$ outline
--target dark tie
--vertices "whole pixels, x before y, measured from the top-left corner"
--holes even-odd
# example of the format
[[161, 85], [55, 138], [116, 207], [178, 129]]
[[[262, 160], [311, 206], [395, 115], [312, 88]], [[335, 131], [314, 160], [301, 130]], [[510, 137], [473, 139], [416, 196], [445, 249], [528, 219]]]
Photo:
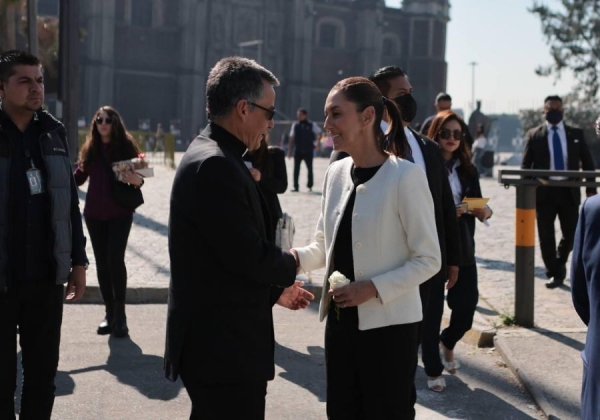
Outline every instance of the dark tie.
[[552, 140], [553, 146], [554, 164], [555, 170], [564, 170], [565, 168], [562, 148], [557, 126], [552, 126], [553, 133]]

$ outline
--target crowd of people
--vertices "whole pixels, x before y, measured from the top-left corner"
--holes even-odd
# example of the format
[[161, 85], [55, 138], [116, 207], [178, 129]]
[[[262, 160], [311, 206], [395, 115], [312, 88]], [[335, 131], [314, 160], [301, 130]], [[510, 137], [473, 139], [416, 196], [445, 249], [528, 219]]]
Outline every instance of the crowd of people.
[[[274, 378], [273, 304], [294, 310], [305, 309], [315, 297], [296, 278], [297, 273], [326, 267], [318, 317], [325, 322], [325, 365], [328, 419], [414, 419], [416, 395], [415, 377], [420, 346], [429, 390], [442, 393], [447, 387], [442, 371], [455, 374], [461, 363], [454, 357], [454, 346], [471, 327], [479, 295], [474, 237], [477, 221], [487, 224], [493, 213], [488, 205], [470, 206], [464, 198], [482, 199], [477, 160], [472, 153], [469, 130], [463, 119], [451, 109], [451, 96], [442, 93], [435, 99], [436, 111], [418, 131], [411, 127], [418, 110], [408, 75], [401, 67], [387, 66], [367, 77], [348, 77], [333, 85], [324, 104], [326, 145], [334, 150], [322, 187], [322, 203], [312, 243], [284, 250], [275, 244], [278, 223], [284, 214], [277, 196], [288, 189], [285, 156], [294, 157], [293, 192], [300, 191], [299, 172], [303, 160], [308, 168], [307, 190], [313, 189], [312, 160], [321, 129], [308, 118], [308, 111], [299, 108], [287, 151], [269, 145], [269, 133], [274, 124], [277, 76], [254, 61], [236, 56], [219, 60], [207, 76], [206, 95], [209, 124], [189, 146], [176, 170], [171, 197], [168, 238], [171, 267], [164, 366], [167, 379], [181, 378], [192, 402], [191, 419], [264, 419], [267, 382]], [[121, 338], [129, 335], [125, 310], [127, 283], [125, 252], [135, 210], [142, 202], [143, 177], [132, 170], [117, 178], [111, 164], [139, 156], [140, 150], [116, 109], [104, 105], [96, 111], [73, 173], [63, 125], [42, 108], [44, 92], [42, 66], [36, 57], [18, 50], [0, 54], [0, 169], [1, 175], [0, 240], [0, 359], [5, 372], [0, 383], [0, 418], [15, 419], [17, 327], [24, 356], [20, 419], [50, 419], [53, 404], [64, 298], [75, 301], [83, 295], [88, 264], [77, 187], [89, 181], [83, 214], [92, 245], [105, 313], [96, 333]], [[572, 271], [574, 300], [580, 317], [593, 329], [597, 321], [597, 266], [589, 255], [596, 246], [599, 200], [586, 202], [577, 232], [579, 196], [576, 189], [546, 187], [538, 188], [538, 222], [542, 251], [552, 289], [564, 282], [567, 257], [575, 245]], [[545, 99], [546, 124], [528, 133], [522, 168], [565, 169], [595, 169], [583, 133], [562, 123], [562, 100], [554, 95]], [[593, 330], [585, 351], [584, 418], [598, 418], [597, 342]], [[564, 237], [556, 249], [553, 226], [558, 214]], [[440, 330], [445, 299], [452, 312], [449, 325]], [[219, 299], [196, 300], [202, 295], [227, 297], [227, 306]], [[474, 151], [484, 142], [484, 132], [477, 131]], [[329, 280], [334, 274], [345, 278], [342, 287]]]

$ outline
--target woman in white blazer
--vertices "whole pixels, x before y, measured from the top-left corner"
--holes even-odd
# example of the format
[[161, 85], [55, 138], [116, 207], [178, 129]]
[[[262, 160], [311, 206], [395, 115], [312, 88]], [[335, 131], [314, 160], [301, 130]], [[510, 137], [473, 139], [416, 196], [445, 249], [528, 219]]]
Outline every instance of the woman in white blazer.
[[[338, 82], [329, 93], [325, 106], [325, 128], [333, 140], [335, 151], [346, 151], [351, 157], [333, 163], [328, 169], [324, 182], [321, 213], [316, 230], [315, 241], [306, 247], [295, 249], [301, 269], [307, 271], [327, 266], [320, 308], [320, 319], [327, 317], [325, 338], [327, 381], [327, 413], [329, 419], [405, 419], [414, 418], [411, 394], [417, 362], [417, 324], [423, 318], [418, 285], [439, 272], [441, 261], [432, 200], [424, 173], [414, 164], [402, 159], [407, 143], [403, 133], [399, 111], [395, 103], [383, 97], [375, 84], [365, 78], [353, 77]], [[329, 276], [337, 270], [350, 280], [349, 284], [334, 290], [330, 288]], [[391, 123], [387, 133], [381, 132], [380, 123], [385, 110], [389, 114]]]

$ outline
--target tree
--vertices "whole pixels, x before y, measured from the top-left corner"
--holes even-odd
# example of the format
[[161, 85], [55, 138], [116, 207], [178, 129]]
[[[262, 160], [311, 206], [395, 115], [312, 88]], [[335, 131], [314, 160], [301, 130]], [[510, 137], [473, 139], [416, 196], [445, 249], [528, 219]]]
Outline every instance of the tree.
[[544, 76], [554, 75], [558, 79], [564, 70], [572, 70], [578, 82], [578, 88], [583, 91], [588, 99], [595, 99], [600, 85], [599, 73], [600, 67], [600, 0], [560, 0], [563, 10], [555, 10], [545, 5], [539, 0], [533, 0], [533, 6], [528, 10], [532, 13], [538, 15], [541, 21], [542, 30], [554, 61], [551, 65], [537, 67], [536, 74]]

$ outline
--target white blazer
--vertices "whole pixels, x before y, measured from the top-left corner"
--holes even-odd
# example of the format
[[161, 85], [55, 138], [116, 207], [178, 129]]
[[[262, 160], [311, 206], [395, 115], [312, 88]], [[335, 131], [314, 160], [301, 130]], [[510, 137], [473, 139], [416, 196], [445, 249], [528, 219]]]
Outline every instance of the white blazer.
[[[355, 281], [372, 280], [380, 296], [358, 306], [359, 329], [364, 330], [388, 326], [422, 321], [422, 310], [419, 292], [419, 285], [435, 275], [441, 268], [441, 256], [434, 215], [433, 202], [424, 172], [416, 165], [405, 160], [390, 156], [374, 176], [367, 183], [357, 186], [354, 208], [352, 214], [352, 243]], [[333, 247], [339, 226], [350, 196], [354, 187], [351, 176], [352, 158], [345, 158], [332, 164], [325, 175], [321, 214], [317, 224], [314, 243], [301, 248], [296, 248], [302, 269], [313, 270], [326, 266], [326, 273], [330, 273]], [[320, 321], [327, 315], [330, 302], [328, 277], [324, 281], [320, 307]]]

